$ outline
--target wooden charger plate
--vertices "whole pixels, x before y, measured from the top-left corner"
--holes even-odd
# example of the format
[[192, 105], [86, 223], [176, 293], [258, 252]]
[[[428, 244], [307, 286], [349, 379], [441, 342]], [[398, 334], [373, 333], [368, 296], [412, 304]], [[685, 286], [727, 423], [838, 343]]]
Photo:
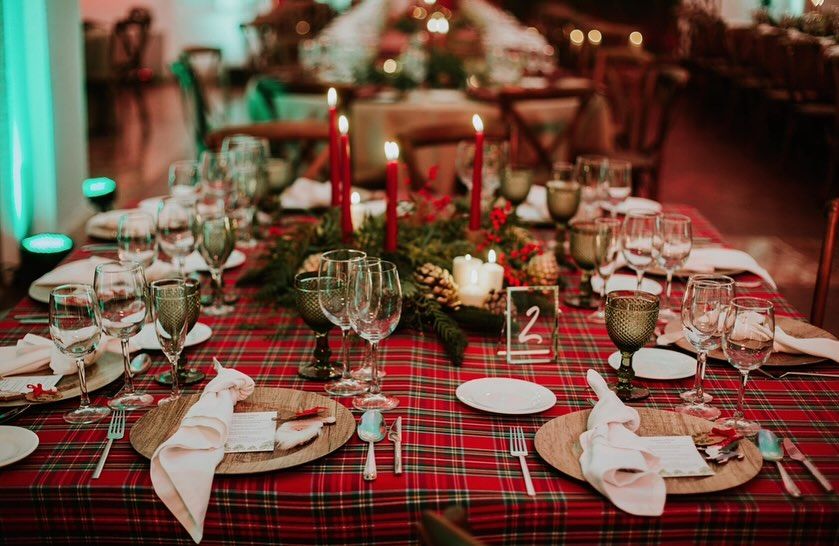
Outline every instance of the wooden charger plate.
[[[246, 474], [259, 473], [301, 465], [329, 454], [344, 445], [351, 437], [355, 429], [355, 421], [350, 411], [336, 401], [314, 393], [282, 388], [257, 388], [248, 399], [238, 402], [234, 409], [236, 413], [268, 411], [277, 411], [279, 419], [285, 420], [293, 416], [298, 411], [316, 406], [328, 407], [337, 420], [334, 424], [324, 426], [320, 436], [308, 443], [286, 450], [275, 447], [274, 452], [236, 453], [226, 453], [216, 469], [216, 474]], [[174, 402], [152, 409], [138, 421], [130, 431], [130, 442], [136, 451], [150, 460], [157, 447], [174, 434], [189, 408], [200, 398], [200, 394], [184, 396]]]
[[[540, 456], [549, 464], [563, 473], [579, 480], [585, 481], [579, 461], [582, 449], [579, 443], [579, 437], [586, 429], [588, 416], [591, 410], [583, 410], [558, 417], [544, 424], [535, 435], [535, 447]], [[735, 487], [747, 482], [760, 472], [763, 460], [758, 448], [749, 440], [741, 440], [740, 445], [745, 457], [741, 460], [733, 460], [721, 465], [708, 462], [715, 472], [714, 476], [669, 478], [665, 479], [667, 493], [679, 495], [705, 493], [723, 490]], [[663, 436], [692, 435], [696, 433], [708, 432], [714, 427], [713, 423], [699, 418], [661, 410], [637, 408], [641, 418], [641, 424], [637, 434], [641, 436]]]
[[[124, 369], [122, 355], [106, 351], [96, 362], [86, 367], [86, 376], [88, 391], [92, 392], [111, 383], [118, 378], [122, 377]], [[81, 392], [79, 385], [78, 373], [74, 372], [62, 378], [58, 383], [56, 387], [61, 398], [39, 402], [31, 402], [22, 396], [18, 399], [0, 402], [0, 407], [9, 407], [25, 405], [32, 403], [37, 404], [53, 403], [80, 396]]]
[[[811, 324], [788, 317], [777, 317], [776, 325], [782, 328], [789, 335], [796, 338], [818, 338], [837, 339], [832, 334]], [[763, 366], [777, 367], [803, 366], [821, 362], [826, 360], [822, 357], [811, 355], [773, 352]], [[696, 350], [686, 338], [682, 337], [675, 344], [679, 347], [695, 354]], [[727, 361], [722, 349], [716, 349], [709, 352], [708, 356], [714, 359]], [[671, 321], [666, 330], [681, 328], [680, 324]]]

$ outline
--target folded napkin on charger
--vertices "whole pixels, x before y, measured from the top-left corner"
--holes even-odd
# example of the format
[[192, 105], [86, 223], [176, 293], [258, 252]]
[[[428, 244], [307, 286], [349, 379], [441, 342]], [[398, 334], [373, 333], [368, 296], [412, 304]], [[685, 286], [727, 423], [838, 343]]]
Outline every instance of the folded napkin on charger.
[[600, 399], [589, 414], [586, 432], [582, 433], [579, 439], [583, 452], [579, 458], [584, 477], [596, 489], [612, 501], [618, 508], [634, 515], [649, 516], [662, 515], [666, 498], [666, 487], [663, 478], [658, 474], [661, 467], [659, 458], [645, 447], [635, 432], [640, 425], [640, 416], [636, 410], [625, 405], [609, 387], [600, 374], [590, 368], [587, 372], [587, 382]]
[[[51, 289], [64, 284], [94, 284], [95, 270], [98, 265], [114, 261], [114, 259], [97, 256], [92, 256], [88, 258], [69, 262], [61, 265], [34, 281], [33, 285]], [[148, 282], [168, 277], [177, 274], [172, 265], [167, 262], [158, 260], [145, 269], [145, 277]]]
[[200, 398], [188, 411], [176, 432], [155, 450], [151, 460], [151, 479], [155, 492], [189, 533], [195, 543], [200, 543], [216, 467], [222, 459], [235, 404], [251, 395], [254, 390], [254, 380], [235, 369], [222, 367], [218, 360], [214, 358], [214, 365], [217, 375], [206, 386]]
[[747, 253], [738, 249], [708, 247], [710, 248], [693, 248], [683, 269], [689, 272], [702, 273], [712, 273], [716, 270], [723, 269], [741, 269], [759, 276], [771, 286], [776, 289], [776, 284], [766, 269], [759, 265], [755, 259]]
[[775, 326], [773, 351], [794, 354], [807, 354], [822, 357], [839, 363], [839, 341], [826, 338], [796, 338], [786, 333], [779, 326]]
[[[331, 198], [332, 190], [330, 182], [321, 182], [303, 177], [299, 177], [295, 182], [281, 193], [281, 203], [284, 208], [306, 210], [320, 208], [326, 208], [331, 206]], [[352, 191], [360, 194], [363, 200], [369, 197], [369, 191], [359, 188], [353, 187]]]
[[[49, 370], [55, 375], [67, 375], [76, 373], [77, 369], [75, 360], [61, 353], [51, 339], [33, 334], [28, 334], [14, 346], [0, 347], [0, 376], [6, 376], [26, 374], [35, 374]], [[97, 349], [85, 359], [86, 365], [92, 364], [106, 351], [121, 353], [120, 340], [103, 335]], [[129, 343], [129, 352], [137, 349], [136, 345]]]
[[543, 222], [550, 222], [551, 220], [547, 206], [547, 192], [545, 186], [536, 185], [532, 186], [524, 203], [518, 206], [515, 213], [523, 220], [534, 223]]

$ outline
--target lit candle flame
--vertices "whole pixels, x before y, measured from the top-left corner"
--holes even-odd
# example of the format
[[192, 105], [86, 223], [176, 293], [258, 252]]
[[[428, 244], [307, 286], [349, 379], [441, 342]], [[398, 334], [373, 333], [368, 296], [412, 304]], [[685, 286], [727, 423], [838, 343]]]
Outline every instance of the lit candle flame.
[[633, 31], [629, 36], [629, 43], [635, 46], [640, 46], [643, 42], [643, 38], [642, 33], [637, 31]]
[[347, 119], [345, 115], [340, 115], [338, 120], [338, 124], [339, 130], [342, 135], [347, 135], [349, 128], [349, 124]]
[[470, 254], [466, 254], [464, 257], [466, 261], [467, 260], [468, 261], [472, 259], [472, 256]]
[[388, 141], [384, 143], [384, 147], [385, 155], [388, 161], [395, 161], [399, 159], [399, 148], [397, 142]]
[[496, 252], [494, 249], [489, 249], [487, 257], [488, 263], [496, 263], [497, 259]]
[[329, 108], [335, 108], [337, 104], [337, 93], [334, 87], [330, 87], [327, 92], [327, 103]]
[[481, 132], [485, 129], [484, 128], [482, 120], [480, 116], [476, 114], [474, 114], [472, 118], [472, 123], [474, 128], [476, 132]]
[[361, 200], [361, 195], [357, 192], [353, 192], [351, 195], [351, 204], [359, 204]]

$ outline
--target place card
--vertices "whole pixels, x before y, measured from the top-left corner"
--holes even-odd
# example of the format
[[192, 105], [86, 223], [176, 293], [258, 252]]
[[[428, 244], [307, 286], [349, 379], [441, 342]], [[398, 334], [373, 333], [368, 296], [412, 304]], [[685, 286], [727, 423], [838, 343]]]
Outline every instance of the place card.
[[663, 478], [699, 476], [712, 476], [714, 472], [698, 452], [691, 436], [656, 436], [654, 437], [640, 437], [645, 447], [657, 455], [661, 459], [662, 468], [659, 473]]
[[246, 413], [233, 413], [227, 441], [225, 443], [225, 452], [229, 453], [244, 452], [261, 452], [266, 451], [270, 452], [274, 450], [277, 412], [250, 412]]
[[17, 376], [7, 377], [0, 379], [0, 392], [9, 392], [23, 394], [31, 392], [27, 385], [41, 384], [44, 389], [47, 390], [54, 388], [62, 378], [62, 375], [45, 375], [41, 376]]

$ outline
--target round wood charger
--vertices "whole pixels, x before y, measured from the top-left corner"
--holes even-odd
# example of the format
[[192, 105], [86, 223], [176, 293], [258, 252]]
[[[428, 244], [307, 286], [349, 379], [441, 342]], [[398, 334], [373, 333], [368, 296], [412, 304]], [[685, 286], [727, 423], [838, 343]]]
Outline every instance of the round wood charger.
[[[585, 481], [579, 461], [582, 449], [579, 443], [579, 437], [586, 429], [588, 416], [591, 410], [583, 410], [558, 417], [544, 424], [535, 435], [535, 447], [540, 456], [549, 464], [565, 474], [579, 480]], [[744, 456], [743, 460], [733, 460], [721, 465], [712, 462], [708, 463], [715, 472], [714, 476], [666, 478], [665, 482], [668, 494], [692, 494], [713, 492], [732, 488], [747, 482], [760, 472], [763, 460], [758, 448], [750, 441], [744, 439], [739, 443]], [[708, 432], [715, 426], [711, 422], [698, 418], [667, 411], [638, 408], [641, 420], [641, 426], [637, 432], [638, 436], [668, 436], [691, 435], [703, 432]]]
[[[275, 447], [274, 452], [226, 453], [216, 469], [216, 474], [245, 474], [265, 472], [300, 465], [327, 455], [345, 444], [355, 431], [355, 421], [350, 411], [336, 401], [314, 393], [282, 388], [257, 388], [248, 399], [238, 402], [234, 408], [235, 413], [269, 411], [277, 411], [279, 421], [287, 420], [299, 411], [317, 406], [327, 407], [336, 418], [336, 423], [323, 425], [322, 434], [310, 442], [285, 450]], [[192, 394], [151, 410], [138, 421], [130, 431], [130, 441], [135, 450], [150, 459], [158, 446], [174, 434], [189, 408], [200, 398], [200, 394]]]
[[[799, 338], [818, 338], [837, 339], [831, 333], [806, 322], [788, 317], [777, 317], [776, 324], [792, 337]], [[773, 352], [763, 367], [778, 367], [801, 366], [824, 362], [824, 358], [815, 355]], [[688, 340], [682, 337], [675, 344], [679, 347], [695, 354], [695, 350]], [[713, 359], [727, 361], [722, 349], [716, 349], [709, 352], [708, 356]], [[672, 321], [665, 330], [669, 331], [674, 328], [681, 329], [681, 324]]]

